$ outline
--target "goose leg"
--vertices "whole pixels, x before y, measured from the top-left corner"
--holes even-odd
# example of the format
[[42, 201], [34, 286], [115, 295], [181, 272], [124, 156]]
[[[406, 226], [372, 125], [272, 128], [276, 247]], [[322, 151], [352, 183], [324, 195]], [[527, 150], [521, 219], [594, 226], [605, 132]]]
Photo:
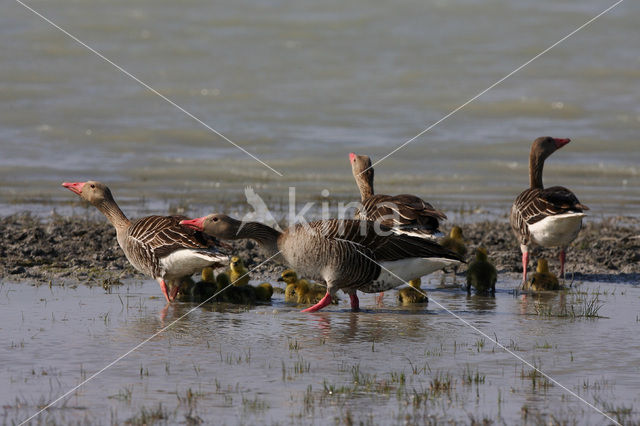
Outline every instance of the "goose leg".
[[[358, 312], [359, 310], [359, 300], [355, 291], [353, 293], [349, 293], [350, 300], [352, 312]], [[380, 295], [383, 295], [383, 293], [380, 293]]]
[[561, 277], [564, 284], [565, 276], [565, 259], [566, 257], [565, 250], [563, 247], [560, 252], [559, 259], [560, 257], [561, 269], [560, 275]]
[[166, 283], [165, 283], [164, 279], [160, 278], [157, 278], [157, 281], [159, 284], [163, 294], [168, 302], [171, 302], [172, 299], [170, 299], [168, 292]]
[[522, 283], [523, 287], [526, 282], [527, 278], [527, 272], [529, 257], [528, 247], [526, 246], [521, 246], [522, 254], [523, 277]]
[[[378, 306], [383, 306], [384, 294], [384, 292], [380, 292], [377, 296], [376, 298], [376, 302]], [[352, 297], [352, 295], [349, 296]], [[357, 300], [357, 295], [356, 298]], [[353, 302], [352, 305], [353, 307]]]
[[325, 307], [331, 303], [332, 297], [329, 291], [327, 291], [327, 292], [323, 298], [316, 304], [308, 308], [301, 311], [302, 312], [315, 312]]

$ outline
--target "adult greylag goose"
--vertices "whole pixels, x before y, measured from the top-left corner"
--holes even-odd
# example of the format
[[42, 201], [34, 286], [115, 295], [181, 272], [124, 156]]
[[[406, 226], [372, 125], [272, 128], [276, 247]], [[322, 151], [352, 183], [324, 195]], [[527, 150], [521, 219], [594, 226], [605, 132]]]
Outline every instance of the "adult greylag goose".
[[514, 233], [520, 244], [522, 255], [523, 277], [523, 284], [526, 283], [529, 257], [529, 247], [532, 243], [545, 247], [560, 247], [561, 276], [564, 276], [565, 252], [567, 247], [576, 237], [581, 229], [584, 212], [588, 207], [580, 203], [576, 196], [569, 189], [559, 186], [544, 188], [542, 180], [544, 161], [554, 152], [569, 143], [571, 139], [560, 139], [549, 137], [539, 137], [533, 142], [530, 153], [529, 175], [530, 187], [518, 196], [511, 208], [510, 217], [510, 223]]
[[200, 272], [205, 267], [222, 267], [228, 262], [228, 255], [222, 251], [219, 243], [214, 239], [192, 229], [187, 229], [178, 223], [187, 217], [182, 216], [147, 216], [131, 222], [120, 209], [107, 186], [97, 181], [88, 181], [61, 184], [99, 209], [116, 229], [117, 240], [125, 255], [135, 269], [153, 278], [158, 282], [167, 301], [173, 301], [180, 286], [174, 286], [169, 293], [166, 283]]
[[184, 225], [221, 239], [253, 239], [275, 260], [288, 265], [308, 278], [327, 283], [327, 292], [320, 302], [302, 312], [314, 312], [330, 304], [339, 289], [350, 295], [352, 310], [356, 311], [360, 308], [356, 291], [375, 293], [397, 287], [409, 279], [429, 274], [446, 266], [459, 263], [462, 259], [456, 254], [427, 239], [393, 234], [389, 228], [366, 221], [332, 219], [294, 225], [281, 232], [258, 222], [242, 222], [223, 214], [213, 214], [199, 218], [179, 222]]
[[356, 219], [378, 221], [384, 225], [393, 229], [394, 233], [434, 239], [444, 236], [439, 229], [440, 220], [446, 220], [446, 215], [415, 195], [403, 194], [394, 196], [379, 194], [374, 194], [374, 170], [371, 166], [371, 160], [369, 156], [350, 153], [349, 156], [353, 174], [361, 196], [361, 207], [355, 213]]

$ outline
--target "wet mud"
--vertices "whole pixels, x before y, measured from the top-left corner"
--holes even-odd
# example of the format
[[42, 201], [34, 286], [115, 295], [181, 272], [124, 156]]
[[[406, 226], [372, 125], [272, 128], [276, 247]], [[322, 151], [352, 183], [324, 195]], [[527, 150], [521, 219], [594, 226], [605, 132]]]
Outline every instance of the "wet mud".
[[[99, 285], [124, 279], [144, 277], [130, 266], [117, 243], [114, 229], [105, 221], [76, 217], [53, 216], [42, 219], [24, 213], [0, 218], [0, 278], [16, 281], [25, 280], [56, 284], [62, 281], [75, 281]], [[574, 279], [615, 282], [640, 282], [640, 220], [636, 218], [616, 217], [586, 222], [583, 229], [567, 252], [567, 271]], [[502, 219], [462, 225], [464, 238], [468, 247], [468, 261], [472, 257], [474, 249], [479, 246], [487, 248], [490, 257], [500, 273], [516, 274], [522, 271], [520, 249], [506, 219]], [[256, 244], [251, 241], [233, 241], [234, 253], [244, 259], [253, 279], [275, 282], [284, 267], [271, 262], [260, 264], [266, 259]], [[558, 271], [559, 265], [557, 249], [544, 249], [536, 247], [531, 254], [531, 262], [542, 256], [548, 259], [551, 270]], [[446, 223], [445, 230], [449, 229], [454, 223]], [[464, 266], [459, 273], [464, 274]]]

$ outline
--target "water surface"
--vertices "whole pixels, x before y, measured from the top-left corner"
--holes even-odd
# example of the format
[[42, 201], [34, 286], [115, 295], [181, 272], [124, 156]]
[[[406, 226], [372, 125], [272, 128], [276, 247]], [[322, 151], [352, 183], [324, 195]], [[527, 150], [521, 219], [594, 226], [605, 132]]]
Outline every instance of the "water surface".
[[[280, 178], [15, 2], [8, 2], [0, 18], [0, 141], [0, 214], [29, 209], [41, 214], [73, 211], [74, 196], [59, 187], [61, 181], [97, 179], [110, 183], [118, 200], [131, 215], [180, 209], [196, 214], [218, 209], [243, 208], [243, 187], [250, 184], [274, 206], [287, 201], [289, 185], [298, 187], [298, 204], [320, 199], [321, 189], [328, 189], [333, 201], [357, 198], [348, 163], [347, 152], [367, 153], [379, 159], [612, 4], [602, 0], [582, 2], [433, 0], [392, 2], [284, 0], [208, 2], [200, 0], [176, 3], [164, 0], [75, 2], [70, 0], [34, 1], [28, 4], [283, 173]], [[638, 214], [640, 105], [638, 3], [628, 0], [376, 167], [377, 191], [389, 193], [411, 192], [423, 196], [448, 212], [466, 206], [495, 214], [506, 211], [514, 198], [527, 184], [527, 159], [530, 142], [537, 136], [571, 137], [573, 142], [548, 160], [546, 183], [570, 186], [595, 215]]]
[[[620, 422], [639, 422], [637, 383], [640, 379], [639, 290], [634, 284], [578, 283], [572, 292], [536, 297], [512, 294], [517, 282], [502, 276], [495, 297], [468, 295], [459, 289], [438, 289], [439, 277], [425, 282], [432, 300], [427, 306], [398, 307], [393, 292], [387, 292], [384, 307], [376, 307], [373, 295], [362, 296], [363, 313], [349, 313], [347, 299], [319, 314], [303, 314], [276, 295], [272, 304], [253, 307], [210, 305], [195, 309], [193, 304], [177, 303], [166, 309], [154, 281], [129, 282], [108, 292], [97, 286], [36, 286], [6, 283], [0, 284], [0, 359], [0, 401], [3, 423], [19, 422], [180, 317], [188, 315], [101, 374], [40, 417], [38, 422], [106, 424], [141, 421], [155, 415], [170, 424], [198, 419], [210, 424], [300, 424], [354, 421], [379, 424], [438, 423], [449, 419], [463, 423], [488, 419], [505, 424], [530, 423], [607, 424], [604, 417], [528, 367], [452, 315], [449, 310], [552, 376], [556, 380]], [[580, 314], [584, 302], [597, 298], [600, 318], [576, 318], [566, 313]]]

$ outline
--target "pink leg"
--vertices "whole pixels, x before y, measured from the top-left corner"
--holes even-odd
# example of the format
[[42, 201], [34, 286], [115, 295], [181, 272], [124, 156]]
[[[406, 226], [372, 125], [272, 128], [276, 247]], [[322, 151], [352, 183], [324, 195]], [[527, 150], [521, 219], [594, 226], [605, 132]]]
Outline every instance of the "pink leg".
[[565, 277], [565, 267], [564, 269], [565, 263], [565, 257], [566, 259], [565, 250], [563, 249], [561, 249], [559, 258], [560, 256], [561, 270], [560, 275], [563, 281], [564, 281]]
[[158, 278], [157, 280], [159, 284], [163, 294], [168, 302], [171, 302], [171, 300], [168, 293], [167, 286], [165, 282], [162, 278]]
[[[376, 298], [377, 305], [379, 306], [383, 306], [384, 294], [384, 292], [380, 292]], [[357, 300], [357, 295], [356, 298]]]
[[329, 292], [327, 291], [326, 295], [316, 304], [308, 308], [301, 311], [302, 312], [315, 312], [325, 307], [331, 303], [332, 298]]
[[523, 279], [522, 284], [526, 283], [527, 277], [527, 271], [528, 267], [529, 255], [528, 251], [526, 251], [522, 253], [522, 257], [523, 275]]
[[[351, 307], [353, 312], [358, 312], [359, 310], [359, 300], [356, 293], [354, 293], [349, 295], [350, 297]], [[380, 295], [383, 295], [383, 293], [380, 293]]]

